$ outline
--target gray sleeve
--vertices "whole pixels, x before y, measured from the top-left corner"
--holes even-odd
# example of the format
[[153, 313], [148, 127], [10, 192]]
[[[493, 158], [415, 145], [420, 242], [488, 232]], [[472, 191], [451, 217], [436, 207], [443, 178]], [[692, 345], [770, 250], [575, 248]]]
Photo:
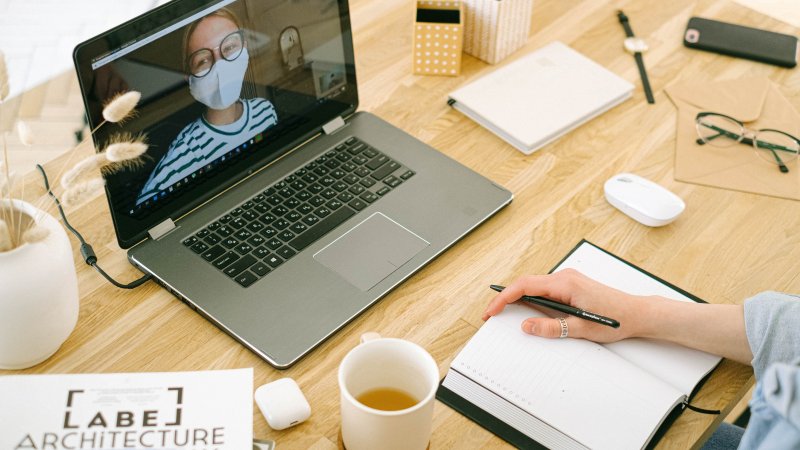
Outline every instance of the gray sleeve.
[[757, 380], [761, 379], [767, 367], [771, 364], [777, 362], [791, 362], [800, 356], [800, 297], [792, 295], [769, 291], [760, 293], [746, 300], [744, 304], [744, 311], [746, 334], [753, 356], [752, 364]]

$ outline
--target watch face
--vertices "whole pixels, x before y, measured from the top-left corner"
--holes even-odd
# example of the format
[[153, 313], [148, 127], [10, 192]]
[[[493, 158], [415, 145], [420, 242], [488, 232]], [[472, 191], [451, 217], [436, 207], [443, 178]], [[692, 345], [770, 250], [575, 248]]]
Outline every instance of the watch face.
[[637, 37], [632, 37], [625, 39], [624, 44], [626, 51], [633, 53], [638, 53], [647, 51], [649, 47], [646, 42], [642, 39]]

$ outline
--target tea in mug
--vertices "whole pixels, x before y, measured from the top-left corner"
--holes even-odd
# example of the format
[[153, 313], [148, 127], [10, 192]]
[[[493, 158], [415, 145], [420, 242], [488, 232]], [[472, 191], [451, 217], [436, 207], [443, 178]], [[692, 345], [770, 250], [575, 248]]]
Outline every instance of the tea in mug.
[[363, 393], [357, 397], [357, 401], [371, 408], [386, 411], [396, 411], [410, 408], [416, 405], [419, 401], [407, 393], [397, 389], [391, 388], [377, 388]]

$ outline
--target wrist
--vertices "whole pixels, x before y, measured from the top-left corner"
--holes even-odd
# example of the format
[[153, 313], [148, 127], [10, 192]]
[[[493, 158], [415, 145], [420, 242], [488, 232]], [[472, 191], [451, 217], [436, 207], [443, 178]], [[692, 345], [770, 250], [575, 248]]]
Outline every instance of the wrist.
[[630, 295], [628, 299], [629, 306], [625, 309], [630, 312], [628, 319], [630, 326], [627, 333], [627, 337], [633, 337], [657, 339], [663, 339], [670, 334], [666, 332], [670, 327], [664, 319], [672, 315], [668, 312], [664, 310], [676, 302], [657, 296], [644, 296]]

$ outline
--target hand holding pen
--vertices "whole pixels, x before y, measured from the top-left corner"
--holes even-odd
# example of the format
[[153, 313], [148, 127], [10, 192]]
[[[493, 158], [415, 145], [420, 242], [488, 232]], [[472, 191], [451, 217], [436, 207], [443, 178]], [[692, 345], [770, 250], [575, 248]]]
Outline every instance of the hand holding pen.
[[[535, 296], [523, 295], [520, 299], [521, 301], [549, 308], [565, 314], [587, 320], [614, 328], [619, 328], [620, 325], [618, 321], [604, 316], [567, 305], [539, 296]], [[497, 292], [502, 292], [505, 288], [504, 286], [492, 285], [489, 287]]]
[[564, 336], [588, 339], [597, 342], [612, 342], [624, 339], [632, 335], [636, 330], [638, 323], [636, 312], [642, 306], [635, 297], [597, 282], [573, 270], [568, 269], [548, 275], [538, 275], [522, 277], [504, 289], [491, 301], [483, 316], [484, 320], [501, 312], [506, 305], [521, 300], [525, 301], [524, 296], [541, 298], [536, 300], [527, 299], [532, 303], [560, 311], [564, 318], [551, 318], [543, 317], [529, 318], [522, 323], [522, 329], [527, 333], [543, 337], [558, 338]]

